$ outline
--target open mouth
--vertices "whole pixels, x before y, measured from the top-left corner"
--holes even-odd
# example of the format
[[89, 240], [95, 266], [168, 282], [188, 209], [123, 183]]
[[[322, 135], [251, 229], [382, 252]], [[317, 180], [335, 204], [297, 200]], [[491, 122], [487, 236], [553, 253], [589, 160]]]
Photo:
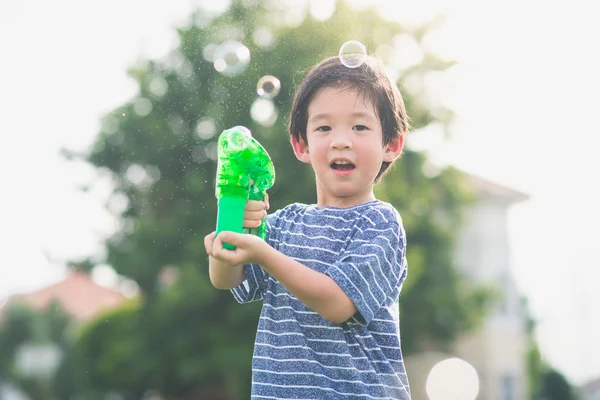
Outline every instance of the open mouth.
[[337, 170], [351, 170], [355, 168], [355, 165], [348, 161], [336, 161], [330, 164], [331, 168]]

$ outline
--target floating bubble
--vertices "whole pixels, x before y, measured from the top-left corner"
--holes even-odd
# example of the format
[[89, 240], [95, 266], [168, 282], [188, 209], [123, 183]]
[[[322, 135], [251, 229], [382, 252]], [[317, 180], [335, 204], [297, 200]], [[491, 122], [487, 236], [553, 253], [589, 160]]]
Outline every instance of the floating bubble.
[[264, 49], [271, 49], [274, 44], [274, 37], [272, 32], [268, 28], [264, 27], [259, 27], [254, 31], [253, 35], [253, 39], [256, 45]]
[[108, 201], [108, 209], [112, 212], [116, 214], [120, 214], [126, 211], [129, 206], [130, 202], [129, 198], [123, 193], [118, 192], [111, 195]]
[[270, 99], [263, 98], [259, 98], [254, 101], [251, 107], [250, 113], [252, 119], [261, 125], [266, 127], [270, 127], [276, 122], [278, 113], [276, 107]]
[[267, 98], [273, 98], [277, 96], [280, 90], [281, 86], [279, 79], [274, 76], [270, 75], [265, 75], [258, 80], [257, 87], [257, 95]]
[[117, 133], [119, 129], [119, 121], [115, 118], [113, 116], [109, 116], [104, 119], [103, 119], [101, 123], [101, 127], [102, 131], [110, 135]]
[[243, 43], [233, 40], [229, 40], [222, 43], [213, 53], [213, 63], [215, 70], [228, 77], [234, 77], [239, 75], [245, 71], [250, 61], [250, 51]]
[[141, 184], [146, 178], [146, 170], [141, 166], [137, 164], [132, 164], [127, 168], [126, 173], [126, 177], [128, 181], [135, 185]]
[[205, 60], [210, 62], [214, 62], [214, 54], [219, 46], [213, 43], [211, 43], [206, 46], [205, 47], [202, 52], [203, 57]]
[[205, 117], [206, 118], [201, 118], [198, 122], [196, 126], [196, 132], [197, 136], [204, 140], [212, 138], [216, 132], [216, 127], [212, 119]]
[[367, 58], [367, 54], [366, 47], [360, 42], [355, 40], [351, 40], [343, 44], [340, 49], [339, 53], [339, 57], [342, 64], [349, 68], [356, 68], [363, 64]]
[[197, 163], [203, 163], [207, 161], [208, 161], [208, 156], [207, 156], [203, 145], [198, 145], [193, 148], [191, 154], [193, 160]]
[[168, 90], [168, 84], [166, 80], [163, 78], [158, 76], [153, 78], [152, 79], [149, 84], [149, 89], [152, 94], [157, 98], [159, 98], [165, 95]]
[[212, 160], [217, 162], [218, 156], [218, 146], [217, 141], [212, 141], [214, 142], [209, 142], [204, 148], [206, 156]]
[[310, 13], [315, 20], [321, 21], [325, 21], [331, 18], [335, 12], [336, 4], [336, 0], [311, 0], [309, 5], [310, 9]]
[[134, 110], [138, 116], [146, 116], [150, 114], [153, 108], [152, 102], [149, 99], [145, 98], [140, 98], [136, 99], [133, 106], [134, 106]]
[[467, 362], [459, 358], [448, 358], [436, 364], [431, 370], [427, 379], [426, 386], [426, 390], [431, 400], [473, 400], [477, 397], [479, 390], [479, 379], [476, 370]]

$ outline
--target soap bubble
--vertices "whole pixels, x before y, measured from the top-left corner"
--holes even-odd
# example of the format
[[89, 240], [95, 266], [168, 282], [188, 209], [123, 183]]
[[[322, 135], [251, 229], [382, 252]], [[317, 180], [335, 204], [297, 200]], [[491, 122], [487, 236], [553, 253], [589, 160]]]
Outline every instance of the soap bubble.
[[238, 76], [246, 70], [250, 60], [250, 51], [243, 43], [233, 40], [229, 40], [224, 42], [215, 49], [212, 57], [215, 63], [213, 63], [215, 70], [228, 77]]
[[343, 65], [349, 68], [357, 68], [365, 62], [367, 55], [366, 49], [364, 45], [360, 42], [355, 40], [351, 40], [343, 44], [340, 49], [339, 54], [339, 58]]
[[254, 102], [251, 107], [250, 113], [253, 120], [263, 126], [268, 127], [272, 126], [276, 122], [278, 114], [275, 106], [270, 99], [262, 98], [257, 98]]
[[146, 116], [150, 114], [153, 108], [152, 102], [146, 98], [139, 98], [134, 101], [134, 110], [137, 115], [142, 116]]
[[477, 396], [479, 392], [479, 379], [476, 370], [468, 362], [456, 357], [446, 359], [436, 364], [431, 370], [427, 379], [426, 386], [426, 390], [431, 400], [474, 400]]
[[273, 98], [277, 96], [279, 92], [281, 87], [279, 79], [274, 76], [270, 75], [265, 75], [258, 80], [257, 87], [257, 91], [258, 95], [267, 98]]
[[196, 125], [196, 132], [197, 136], [203, 139], [207, 140], [211, 138], [215, 135], [216, 131], [216, 127], [212, 119], [206, 117], [202, 117], [204, 118], [199, 119]]

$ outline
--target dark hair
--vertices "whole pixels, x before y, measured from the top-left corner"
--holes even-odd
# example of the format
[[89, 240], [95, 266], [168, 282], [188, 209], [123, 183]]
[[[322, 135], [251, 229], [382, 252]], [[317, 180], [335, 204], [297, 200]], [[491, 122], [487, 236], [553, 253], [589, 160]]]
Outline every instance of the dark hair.
[[[346, 67], [338, 57], [331, 57], [324, 60], [310, 70], [297, 89], [293, 100], [288, 127], [289, 133], [297, 140], [307, 142], [308, 107], [315, 96], [323, 89], [327, 87], [338, 87], [349, 90], [355, 90], [373, 103], [376, 112], [381, 124], [384, 147], [395, 138], [405, 136], [409, 128], [408, 119], [402, 97], [397, 87], [389, 78], [381, 61], [369, 55], [363, 64], [355, 68]], [[377, 183], [389, 169], [393, 162], [383, 162], [381, 167], [375, 179]]]

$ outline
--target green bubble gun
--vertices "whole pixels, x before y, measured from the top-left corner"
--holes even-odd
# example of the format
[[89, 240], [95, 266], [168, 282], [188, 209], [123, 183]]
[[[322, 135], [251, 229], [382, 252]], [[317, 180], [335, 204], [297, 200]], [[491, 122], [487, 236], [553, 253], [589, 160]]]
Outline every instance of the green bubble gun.
[[[250, 130], [242, 126], [236, 126], [222, 132], [218, 140], [218, 160], [216, 182], [216, 197], [218, 201], [217, 223], [216, 232], [217, 236], [221, 231], [230, 231], [257, 235], [264, 240], [266, 233], [266, 219], [263, 219], [260, 226], [256, 228], [243, 228], [244, 211], [247, 200], [264, 200], [267, 190], [273, 186], [275, 178], [275, 172], [270, 156], [258, 141], [252, 137]], [[223, 247], [230, 250], [234, 250], [235, 246], [223, 242]]]

